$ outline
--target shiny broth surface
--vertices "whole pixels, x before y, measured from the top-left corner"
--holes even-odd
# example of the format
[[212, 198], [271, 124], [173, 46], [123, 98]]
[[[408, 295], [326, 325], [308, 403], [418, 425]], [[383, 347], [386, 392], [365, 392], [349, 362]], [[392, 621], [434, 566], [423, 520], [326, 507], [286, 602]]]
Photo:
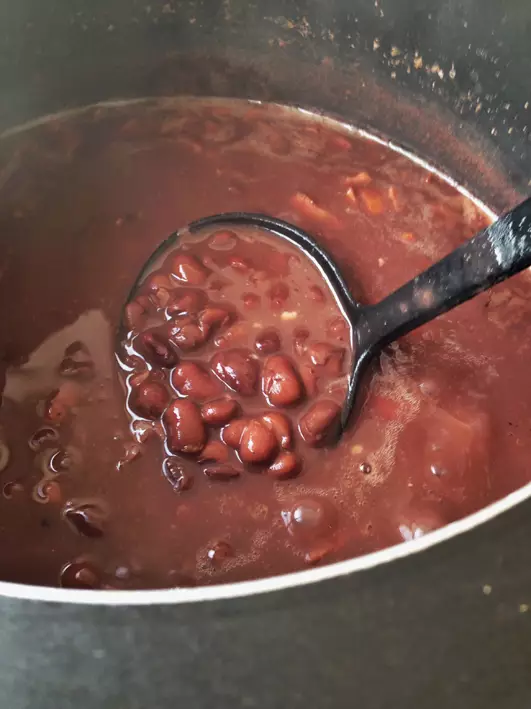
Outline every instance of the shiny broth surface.
[[0, 140], [0, 342], [2, 394], [0, 413], [0, 578], [11, 581], [81, 588], [158, 588], [231, 582], [279, 574], [356, 556], [423, 535], [470, 513], [526, 483], [531, 450], [528, 352], [531, 317], [529, 273], [524, 273], [411, 334], [383, 354], [373, 374], [362, 413], [337, 445], [329, 445], [345, 385], [351, 353], [348, 325], [319, 272], [287, 245], [250, 230], [218, 229], [180, 240], [127, 312], [127, 335], [117, 337], [122, 305], [144, 261], [167, 235], [197, 218], [219, 212], [244, 210], [271, 214], [303, 226], [335, 256], [358, 299], [374, 303], [488, 223], [488, 216], [455, 186], [386, 145], [329, 120], [288, 108], [239, 102], [182, 99], [97, 106], [49, 119]]

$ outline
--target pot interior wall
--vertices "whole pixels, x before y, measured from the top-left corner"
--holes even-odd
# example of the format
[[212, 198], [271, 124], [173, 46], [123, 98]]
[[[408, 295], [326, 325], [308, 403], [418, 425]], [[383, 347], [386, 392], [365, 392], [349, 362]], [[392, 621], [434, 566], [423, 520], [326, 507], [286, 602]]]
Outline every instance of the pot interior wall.
[[[45, 113], [104, 100], [140, 96], [182, 94], [232, 96], [295, 103], [335, 113], [363, 127], [367, 126], [405, 145], [442, 167], [496, 208], [506, 207], [528, 185], [523, 169], [530, 155], [527, 127], [526, 81], [531, 63], [525, 30], [531, 11], [523, 0], [510, 0], [501, 7], [496, 1], [381, 0], [349, 0], [247, 3], [243, 0], [211, 0], [206, 3], [155, 0], [149, 4], [126, 0], [96, 5], [80, 0], [73, 4], [61, 0], [43, 3], [29, 1], [1, 5], [0, 78], [3, 99], [0, 103], [0, 126], [7, 127]], [[520, 50], [518, 63], [509, 61]]]

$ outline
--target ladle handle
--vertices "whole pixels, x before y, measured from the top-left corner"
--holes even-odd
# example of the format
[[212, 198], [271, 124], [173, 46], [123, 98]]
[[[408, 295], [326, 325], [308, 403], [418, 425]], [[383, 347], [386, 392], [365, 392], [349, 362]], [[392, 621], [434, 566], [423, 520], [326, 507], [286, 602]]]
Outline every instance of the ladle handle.
[[464, 302], [497, 283], [510, 277], [531, 265], [531, 199], [530, 197], [471, 239], [375, 305], [363, 307], [358, 323], [357, 334], [359, 352], [367, 357], [382, 347]]

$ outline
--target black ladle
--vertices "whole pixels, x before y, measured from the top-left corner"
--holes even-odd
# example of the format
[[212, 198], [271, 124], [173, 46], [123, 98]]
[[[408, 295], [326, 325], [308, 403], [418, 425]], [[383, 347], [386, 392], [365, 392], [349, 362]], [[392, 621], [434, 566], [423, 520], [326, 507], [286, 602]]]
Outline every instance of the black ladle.
[[[352, 328], [353, 359], [346, 400], [342, 411], [341, 432], [345, 429], [353, 410], [362, 374], [371, 360], [388, 344], [500, 282], [511, 277], [531, 265], [531, 197], [523, 202], [436, 263], [375, 305], [361, 305], [354, 300], [338, 267], [328, 253], [303, 230], [287, 222], [264, 215], [240, 212], [215, 215], [192, 222], [188, 227], [189, 233], [196, 233], [206, 228], [229, 225], [258, 227], [285, 239], [300, 248], [320, 269], [342, 308]], [[163, 242], [150, 257], [135, 283], [128, 299], [132, 299], [144, 279], [160, 256], [175, 243], [179, 236], [177, 231]]]

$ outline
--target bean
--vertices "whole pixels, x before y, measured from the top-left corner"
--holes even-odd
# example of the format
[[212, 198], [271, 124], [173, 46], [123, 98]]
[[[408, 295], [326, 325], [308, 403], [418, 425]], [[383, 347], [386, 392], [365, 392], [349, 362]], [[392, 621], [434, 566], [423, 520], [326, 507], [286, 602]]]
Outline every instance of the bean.
[[180, 315], [172, 321], [169, 330], [169, 334], [170, 342], [177, 346], [182, 350], [189, 351], [196, 349], [205, 343], [207, 337], [195, 318], [190, 315]]
[[141, 417], [150, 420], [156, 420], [161, 417], [169, 402], [170, 398], [169, 392], [163, 384], [150, 375], [146, 379], [137, 385], [132, 387], [129, 396], [128, 405], [132, 412]]
[[237, 322], [221, 334], [214, 338], [214, 347], [222, 349], [227, 349], [237, 344], [242, 345], [246, 344], [249, 338], [249, 333], [247, 324], [243, 322]]
[[163, 463], [162, 471], [165, 478], [170, 484], [175, 492], [181, 492], [190, 489], [193, 484], [193, 477], [187, 473], [187, 472], [177, 459], [171, 458], [166, 458]]
[[135, 337], [134, 344], [136, 350], [150, 365], [166, 368], [172, 368], [178, 363], [178, 356], [175, 348], [169, 340], [167, 333], [155, 330], [148, 330], [141, 333]]
[[252, 464], [261, 463], [269, 460], [275, 455], [277, 448], [277, 441], [272, 431], [266, 426], [264, 422], [258, 419], [251, 419], [245, 427], [240, 441], [239, 452], [240, 457], [243, 462]]
[[148, 296], [140, 296], [127, 304], [124, 310], [124, 320], [127, 327], [131, 330], [140, 328], [145, 322], [149, 313], [150, 302]]
[[37, 483], [33, 489], [32, 496], [33, 500], [42, 504], [50, 503], [57, 504], [61, 502], [62, 494], [60, 485], [57, 481], [44, 478]]
[[218, 541], [211, 545], [208, 550], [207, 555], [210, 561], [215, 564], [219, 563], [228, 558], [235, 555], [231, 546], [227, 542], [223, 541]]
[[221, 434], [221, 438], [224, 443], [232, 448], [236, 449], [239, 448], [240, 442], [244, 431], [248, 423], [247, 419], [236, 419], [224, 427]]
[[294, 351], [297, 356], [301, 357], [306, 354], [307, 348], [307, 341], [310, 335], [309, 330], [299, 327], [294, 329], [293, 334], [293, 347]]
[[259, 308], [261, 304], [261, 299], [259, 295], [252, 293], [243, 293], [242, 298], [243, 305], [246, 309], [253, 310]]
[[226, 463], [229, 459], [229, 452], [227, 446], [222, 443], [223, 442], [213, 440], [207, 443], [205, 447], [199, 455], [198, 460], [200, 462], [205, 462]]
[[315, 447], [330, 442], [337, 436], [339, 429], [341, 409], [336, 403], [330, 400], [322, 400], [314, 403], [301, 418], [299, 422], [299, 430], [302, 437], [308, 444]]
[[223, 230], [215, 233], [209, 238], [208, 246], [215, 251], [228, 251], [234, 249], [238, 242], [238, 238], [234, 232], [227, 230]]
[[154, 306], [158, 309], [163, 309], [167, 307], [172, 298], [171, 291], [175, 286], [168, 275], [161, 273], [155, 273], [150, 278], [147, 285], [150, 294], [149, 297]]
[[288, 451], [282, 451], [268, 468], [268, 475], [278, 479], [286, 479], [291, 478], [297, 475], [300, 469], [300, 462], [295, 453]]
[[175, 286], [174, 282], [170, 278], [170, 276], [160, 271], [151, 274], [146, 282], [147, 287], [150, 292], [155, 292], [162, 288], [167, 291], [172, 290]]
[[288, 510], [282, 515], [289, 533], [300, 541], [306, 543], [314, 541], [317, 538], [325, 538], [330, 536], [336, 531], [338, 521], [337, 516], [337, 512], [331, 503], [324, 498], [304, 498], [298, 501]]
[[269, 355], [278, 351], [281, 346], [280, 338], [278, 332], [272, 328], [267, 328], [258, 334], [255, 340], [254, 347], [261, 354]]
[[199, 326], [207, 338], [214, 330], [217, 330], [229, 324], [231, 318], [231, 314], [227, 309], [219, 307], [208, 307], [201, 312], [198, 318]]
[[62, 567], [59, 578], [59, 583], [61, 587], [75, 589], [96, 589], [101, 588], [102, 583], [101, 579], [101, 575], [98, 569], [91, 563], [87, 561], [74, 561], [66, 564]]
[[173, 371], [171, 377], [171, 383], [178, 393], [182, 396], [187, 396], [197, 401], [202, 401], [215, 396], [220, 393], [221, 387], [219, 381], [213, 378], [209, 372], [203, 365], [193, 362], [181, 362]]
[[61, 474], [70, 472], [76, 469], [81, 464], [82, 458], [80, 451], [70, 446], [59, 449], [52, 453], [47, 466], [48, 469], [43, 471], [46, 475], [49, 471], [55, 474]]
[[276, 309], [280, 309], [284, 306], [288, 299], [290, 294], [290, 290], [288, 285], [282, 281], [276, 283], [271, 287], [267, 293], [272, 308]]
[[159, 288], [151, 293], [150, 294], [150, 299], [155, 307], [159, 310], [164, 310], [169, 304], [171, 300], [171, 296], [170, 291], [164, 288]]
[[44, 418], [52, 423], [60, 423], [66, 419], [68, 415], [72, 413], [72, 410], [79, 402], [81, 391], [76, 384], [67, 382], [63, 384], [48, 397], [44, 404]]
[[291, 448], [292, 438], [291, 424], [288, 418], [279, 412], [268, 412], [262, 416], [262, 420], [265, 424], [274, 434], [280, 447], [284, 449], [288, 449]]
[[65, 357], [61, 362], [58, 370], [60, 375], [67, 378], [88, 379], [92, 378], [94, 375], [94, 364], [92, 360], [78, 361], [71, 357]]
[[262, 379], [262, 390], [270, 405], [275, 406], [289, 406], [298, 402], [302, 398], [303, 392], [302, 382], [289, 359], [282, 355], [273, 355], [266, 360], [263, 370]]
[[72, 501], [67, 504], [63, 510], [63, 517], [77, 533], [83, 536], [94, 538], [103, 536], [108, 516], [106, 512], [99, 503], [88, 501]]
[[168, 449], [173, 453], [196, 453], [203, 449], [206, 442], [206, 431], [197, 406], [191, 401], [187, 399], [173, 401], [166, 410], [162, 418], [163, 425], [166, 433]]
[[5, 499], [12, 499], [24, 492], [24, 487], [21, 482], [15, 481], [6, 482], [2, 489], [2, 494]]
[[227, 398], [221, 398], [204, 404], [201, 408], [201, 415], [204, 422], [212, 426], [223, 426], [238, 415], [240, 408], [238, 402], [233, 399]]
[[245, 396], [249, 396], [255, 393], [259, 372], [258, 363], [250, 351], [243, 348], [232, 348], [234, 349], [224, 350], [214, 356], [211, 361], [211, 366], [213, 370], [222, 381], [230, 388]]
[[182, 288], [179, 288], [173, 292], [170, 302], [167, 307], [166, 312], [169, 317], [185, 313], [189, 315], [199, 312], [206, 304], [207, 298], [204, 292], [198, 290]]
[[193, 256], [188, 254], [179, 253], [171, 260], [171, 267], [172, 275], [179, 281], [193, 285], [199, 286], [204, 284], [208, 277], [209, 273], [199, 260]]
[[343, 363], [345, 355], [345, 349], [335, 347], [325, 342], [317, 342], [309, 346], [307, 354], [310, 360], [311, 364], [321, 367], [331, 376], [339, 376], [343, 370]]
[[323, 303], [325, 300], [325, 296], [323, 290], [319, 286], [313, 285], [309, 287], [308, 292], [309, 298], [313, 301], [317, 303]]
[[341, 342], [348, 342], [349, 338], [349, 327], [347, 323], [343, 317], [336, 317], [330, 321], [327, 325], [327, 335], [330, 339], [337, 340]]
[[211, 479], [216, 480], [223, 481], [227, 481], [234, 478], [239, 477], [240, 473], [237, 469], [228, 464], [221, 464], [219, 465], [208, 466], [204, 468], [204, 474]]

